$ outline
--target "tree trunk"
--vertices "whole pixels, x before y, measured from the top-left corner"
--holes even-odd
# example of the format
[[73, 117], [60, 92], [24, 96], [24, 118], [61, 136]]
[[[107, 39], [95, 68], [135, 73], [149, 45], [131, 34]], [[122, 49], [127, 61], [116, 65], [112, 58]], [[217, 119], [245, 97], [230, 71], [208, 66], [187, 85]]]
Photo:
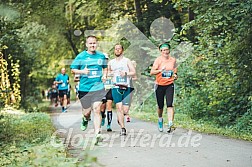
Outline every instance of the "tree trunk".
[[72, 39], [72, 37], [71, 30], [68, 30], [65, 34], [66, 37], [68, 42], [69, 42], [72, 49], [75, 55], [78, 55], [79, 53]]
[[144, 27], [142, 25], [142, 20], [143, 22], [142, 16], [141, 5], [140, 0], [134, 0], [134, 3], [136, 15], [137, 19], [138, 27], [141, 32], [144, 32]]
[[137, 21], [140, 22], [142, 21], [142, 13], [141, 9], [140, 0], [134, 0], [135, 9], [136, 13]]
[[194, 13], [188, 6], [188, 13], [189, 19], [188, 17], [189, 22], [193, 20], [194, 20]]

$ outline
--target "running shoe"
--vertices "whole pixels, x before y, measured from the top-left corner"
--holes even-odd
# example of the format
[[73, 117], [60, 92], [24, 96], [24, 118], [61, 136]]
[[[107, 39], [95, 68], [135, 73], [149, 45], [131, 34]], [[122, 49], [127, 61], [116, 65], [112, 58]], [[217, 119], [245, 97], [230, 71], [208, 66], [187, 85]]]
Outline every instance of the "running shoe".
[[158, 130], [161, 132], [163, 132], [163, 119], [160, 121], [158, 121]]
[[81, 126], [81, 130], [84, 131], [87, 129], [88, 123], [88, 119], [87, 121], [85, 117], [83, 117], [82, 120]]
[[66, 108], [62, 108], [62, 113], [66, 113], [67, 111], [67, 109]]
[[121, 135], [124, 136], [126, 135], [126, 130], [127, 129], [123, 128], [121, 130]]
[[173, 127], [173, 123], [169, 123], [168, 125], [168, 129], [167, 132], [170, 133], [171, 133]]
[[168, 124], [168, 127], [172, 127], [173, 125], [172, 121], [171, 123]]
[[107, 125], [107, 131], [109, 132], [113, 131], [112, 130], [110, 125]]
[[100, 132], [94, 137], [96, 138], [95, 141], [95, 145], [98, 145], [98, 143], [103, 141], [102, 134], [101, 136]]

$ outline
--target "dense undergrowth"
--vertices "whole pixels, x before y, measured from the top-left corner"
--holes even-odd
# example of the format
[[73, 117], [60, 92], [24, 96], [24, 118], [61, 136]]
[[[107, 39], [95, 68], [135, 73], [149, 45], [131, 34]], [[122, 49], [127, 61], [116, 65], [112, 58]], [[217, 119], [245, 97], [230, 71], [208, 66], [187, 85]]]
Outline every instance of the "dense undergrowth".
[[40, 112], [32, 113], [27, 113], [10, 108], [8, 109], [2, 109], [0, 112], [0, 151], [1, 149], [0, 158], [0, 166], [26, 166], [24, 167], [31, 166], [58, 166], [62, 167], [91, 166], [91, 164], [96, 162], [95, 157], [91, 157], [83, 151], [83, 156], [81, 162], [79, 159], [71, 157], [67, 152], [67, 150], [58, 138], [56, 141], [58, 142], [57, 147], [54, 146], [50, 143], [51, 137], [55, 129], [54, 128], [49, 115], [45, 113]]

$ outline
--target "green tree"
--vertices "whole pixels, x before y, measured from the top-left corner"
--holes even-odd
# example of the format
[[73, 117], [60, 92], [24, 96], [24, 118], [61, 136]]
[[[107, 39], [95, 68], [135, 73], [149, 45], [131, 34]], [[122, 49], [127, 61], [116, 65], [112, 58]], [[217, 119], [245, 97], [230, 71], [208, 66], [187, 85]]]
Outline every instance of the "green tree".
[[247, 127], [244, 129], [251, 129], [251, 122], [240, 123], [238, 120], [244, 116], [248, 117], [251, 110], [251, 68], [251, 39], [251, 10], [252, 1], [240, 2], [242, 1], [234, 0], [228, 2], [224, 1], [207, 1], [201, 2], [196, 0], [186, 1], [180, 0], [177, 5], [192, 9], [195, 14], [195, 19], [184, 25], [183, 29], [183, 33], [188, 32], [193, 28], [196, 34], [195, 39], [198, 41], [194, 43], [195, 53], [188, 59], [190, 66], [184, 65], [180, 72], [181, 76], [179, 81], [183, 94], [183, 102], [180, 106], [180, 109], [187, 112], [193, 118], [211, 120], [222, 126], [234, 126]]

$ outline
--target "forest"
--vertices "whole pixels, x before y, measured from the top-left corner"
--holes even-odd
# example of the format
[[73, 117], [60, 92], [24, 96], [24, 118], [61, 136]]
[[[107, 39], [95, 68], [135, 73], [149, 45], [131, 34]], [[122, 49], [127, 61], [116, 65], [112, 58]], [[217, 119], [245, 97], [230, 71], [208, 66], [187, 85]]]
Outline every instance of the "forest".
[[[112, 1], [106, 0], [56, 0], [52, 1], [44, 0], [1, 0], [0, 10], [0, 109], [11, 106], [17, 109], [22, 109], [30, 113], [38, 111], [38, 105], [42, 100], [41, 91], [49, 88], [62, 67], [66, 67], [67, 73], [71, 76], [68, 60], [74, 59], [78, 53], [85, 49], [85, 35], [95, 33], [100, 41], [100, 49], [113, 57], [113, 44], [120, 41], [128, 50], [126, 56], [137, 62], [137, 74], [139, 79], [136, 83], [137, 92], [134, 98], [136, 102], [135, 107], [136, 111], [141, 105], [152, 106], [157, 103], [152, 97], [151, 88], [153, 84], [153, 79], [149, 74], [150, 68], [155, 58], [159, 55], [157, 47], [161, 42], [170, 42], [174, 55], [183, 54], [184, 58], [179, 65], [178, 76], [176, 83], [176, 112], [182, 113], [195, 120], [208, 121], [220, 127], [225, 127], [243, 133], [251, 134], [252, 128], [252, 44], [252, 16], [252, 0], [245, 0], [150, 0], [116, 0]], [[141, 86], [149, 89], [142, 91]], [[182, 47], [181, 43], [188, 47]], [[150, 112], [156, 112], [155, 108]], [[172, 26], [167, 25], [172, 22]]]

